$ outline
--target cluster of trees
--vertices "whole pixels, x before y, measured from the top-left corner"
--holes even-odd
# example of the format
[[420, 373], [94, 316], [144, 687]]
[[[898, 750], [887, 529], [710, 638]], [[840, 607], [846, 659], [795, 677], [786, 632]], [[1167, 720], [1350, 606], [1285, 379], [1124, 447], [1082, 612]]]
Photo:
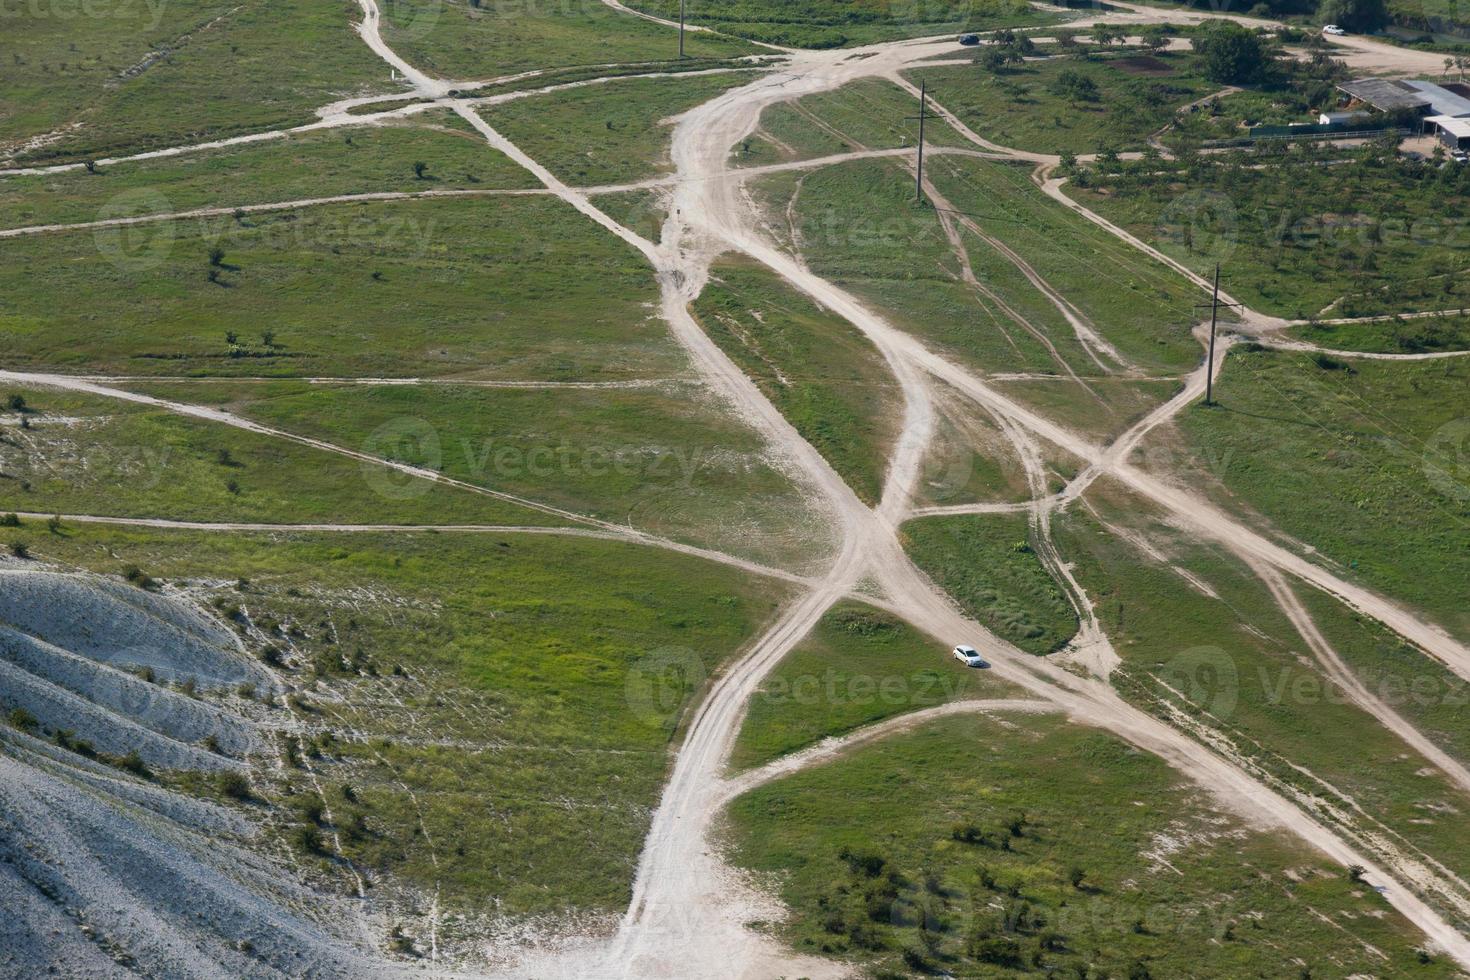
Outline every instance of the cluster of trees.
[[[1442, 153], [1423, 161], [1400, 156], [1397, 136], [1391, 134], [1355, 149], [1324, 143], [1259, 144], [1251, 150], [1225, 154], [1201, 154], [1185, 147], [1170, 161], [1150, 152], [1135, 162], [1100, 156], [1095, 167], [1076, 175], [1079, 183], [1110, 189], [1111, 197], [1157, 226], [1159, 214], [1180, 213], [1180, 227], [1165, 233], [1180, 236], [1180, 244], [1192, 249], [1191, 236], [1228, 236], [1235, 246], [1236, 275], [1262, 291], [1295, 303], [1303, 292], [1330, 299], [1335, 289], [1343, 297], [1333, 311], [1338, 316], [1378, 315], [1405, 308], [1452, 309], [1470, 304], [1462, 215], [1470, 208], [1470, 167], [1444, 162]], [[1195, 206], [1183, 212], [1169, 210], [1180, 200], [1195, 200]], [[1301, 310], [1303, 316], [1314, 313], [1320, 303]]]

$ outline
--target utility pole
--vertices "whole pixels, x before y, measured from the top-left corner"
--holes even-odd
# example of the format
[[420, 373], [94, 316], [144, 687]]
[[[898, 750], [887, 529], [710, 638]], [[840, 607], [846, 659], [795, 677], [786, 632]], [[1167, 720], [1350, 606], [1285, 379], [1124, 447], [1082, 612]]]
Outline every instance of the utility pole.
[[685, 59], [685, 22], [686, 0], [680, 0], [679, 41], [679, 60]]
[[916, 194], [916, 203], [921, 203], [923, 199], [922, 184], [923, 186], [924, 141], [927, 99], [927, 80], [921, 80], [920, 108], [918, 117], [919, 127], [917, 155]]
[[[1211, 319], [1206, 370], [1207, 391], [1204, 405], [1209, 406], [1214, 405], [1213, 394], [1213, 379], [1218, 318], [1218, 312], [1222, 305], [1219, 301], [1220, 266], [1217, 262], [1214, 277], [1212, 299], [1209, 305], [1211, 312]], [[1223, 304], [1228, 307], [1238, 306], [1243, 304]]]
[[1215, 357], [1217, 325], [1218, 320], [1220, 264], [1217, 263], [1214, 277], [1211, 307], [1211, 324], [1208, 349], [1206, 406], [1213, 405], [1213, 376]]

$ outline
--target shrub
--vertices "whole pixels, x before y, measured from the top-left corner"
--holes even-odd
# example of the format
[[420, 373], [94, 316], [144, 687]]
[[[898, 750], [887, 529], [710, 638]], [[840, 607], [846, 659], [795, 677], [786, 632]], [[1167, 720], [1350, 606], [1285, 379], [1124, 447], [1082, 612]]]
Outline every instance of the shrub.
[[116, 764], [118, 768], [131, 773], [141, 778], [148, 779], [152, 777], [152, 772], [136, 750], [134, 750], [117, 760]]
[[253, 799], [252, 787], [248, 779], [244, 774], [234, 771], [220, 772], [216, 777], [216, 786], [220, 794], [224, 797], [240, 801], [248, 801]]
[[15, 557], [21, 559], [26, 559], [30, 557], [29, 549], [27, 543], [23, 541], [13, 541], [10, 545], [11, 554]]
[[294, 828], [289, 839], [293, 848], [304, 855], [321, 855], [325, 854], [321, 835], [317, 828], [310, 824], [303, 824]]
[[8, 721], [11, 726], [21, 731], [34, 732], [39, 726], [39, 722], [29, 711], [18, 706], [8, 714]]

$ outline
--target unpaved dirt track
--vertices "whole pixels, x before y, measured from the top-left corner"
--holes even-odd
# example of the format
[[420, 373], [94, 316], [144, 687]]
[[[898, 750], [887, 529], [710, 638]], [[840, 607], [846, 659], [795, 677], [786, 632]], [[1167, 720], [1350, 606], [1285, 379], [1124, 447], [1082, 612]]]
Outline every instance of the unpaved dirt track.
[[[653, 243], [624, 228], [479, 118], [472, 99], [444, 99], [455, 83], [430, 78], [404, 62], [381, 40], [376, 0], [361, 0], [363, 40], [427, 99], [441, 100], [559, 197], [642, 253], [659, 273], [664, 313], [704, 381], [790, 461], [825, 504], [842, 543], [826, 574], [780, 612], [773, 626], [719, 677], [691, 720], [641, 858], [631, 905], [614, 941], [562, 955], [531, 958], [512, 975], [587, 977], [767, 976], [782, 972], [827, 976], [847, 972], [838, 964], [795, 956], [745, 927], [751, 910], [771, 907], [725, 868], [710, 839], [710, 827], [730, 788], [722, 775], [750, 696], [767, 673], [862, 579], [872, 579], [884, 594], [881, 602], [939, 640], [979, 640], [1000, 675], [1080, 722], [1109, 730], [1186, 774], [1235, 812], [1258, 825], [1288, 829], [1343, 864], [1362, 864], [1371, 881], [1389, 885], [1386, 898], [1459, 963], [1470, 968], [1470, 942], [1400, 882], [1419, 870], [1394, 852], [1372, 861], [1288, 800], [1200, 742], [1126, 702], [1102, 678], [1077, 676], [1058, 664], [1025, 655], [966, 618], [906, 559], [896, 530], [912, 512], [913, 489], [934, 428], [932, 379], [939, 378], [1003, 422], [1024, 455], [1039, 438], [1087, 461], [1089, 480], [1107, 476], [1169, 510], [1175, 517], [1263, 563], [1338, 596], [1434, 655], [1462, 676], [1470, 676], [1470, 652], [1452, 638], [1380, 597], [1351, 585], [1265, 539], [1196, 497], [1128, 464], [1125, 457], [1147, 429], [1139, 426], [1112, 448], [1100, 447], [1015, 402], [904, 333], [762, 237], [738, 176], [727, 169], [730, 149], [756, 128], [761, 110], [777, 101], [834, 88], [860, 77], [891, 76], [912, 63], [952, 50], [951, 39], [910, 41], [839, 52], [795, 52], [786, 66], [683, 115], [675, 131], [672, 211], [660, 242]], [[869, 509], [695, 322], [687, 307], [703, 288], [713, 257], [727, 248], [747, 254], [860, 329], [880, 351], [904, 393], [904, 420], [878, 508]], [[385, 461], [246, 422], [227, 413], [164, 401], [62, 376], [0, 372], [0, 379], [45, 384], [151, 404], [386, 465]], [[629, 534], [625, 529], [501, 494], [492, 494], [611, 533]], [[962, 128], [985, 151], [1048, 162], [1036, 155], [1014, 154]], [[397, 466], [415, 477], [452, 483], [435, 472]], [[1117, 236], [1154, 255], [1144, 244], [1111, 227]], [[1151, 427], [1170, 417], [1162, 410], [1145, 420]], [[1164, 19], [1151, 7], [1137, 18]], [[1182, 398], [1169, 402], [1173, 412], [1188, 402]], [[660, 547], [680, 546], [646, 537]]]

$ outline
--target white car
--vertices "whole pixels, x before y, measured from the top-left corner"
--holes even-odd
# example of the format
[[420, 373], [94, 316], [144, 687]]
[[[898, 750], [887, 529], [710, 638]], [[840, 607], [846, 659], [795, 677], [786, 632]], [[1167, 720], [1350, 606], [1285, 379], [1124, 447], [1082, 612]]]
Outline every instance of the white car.
[[959, 645], [954, 648], [953, 653], [954, 658], [969, 667], [978, 668], [986, 668], [990, 665], [983, 659], [973, 647], [966, 645]]
[[1322, 32], [1323, 34], [1333, 36], [1345, 36], [1348, 32], [1343, 28], [1334, 24], [1324, 25]]

